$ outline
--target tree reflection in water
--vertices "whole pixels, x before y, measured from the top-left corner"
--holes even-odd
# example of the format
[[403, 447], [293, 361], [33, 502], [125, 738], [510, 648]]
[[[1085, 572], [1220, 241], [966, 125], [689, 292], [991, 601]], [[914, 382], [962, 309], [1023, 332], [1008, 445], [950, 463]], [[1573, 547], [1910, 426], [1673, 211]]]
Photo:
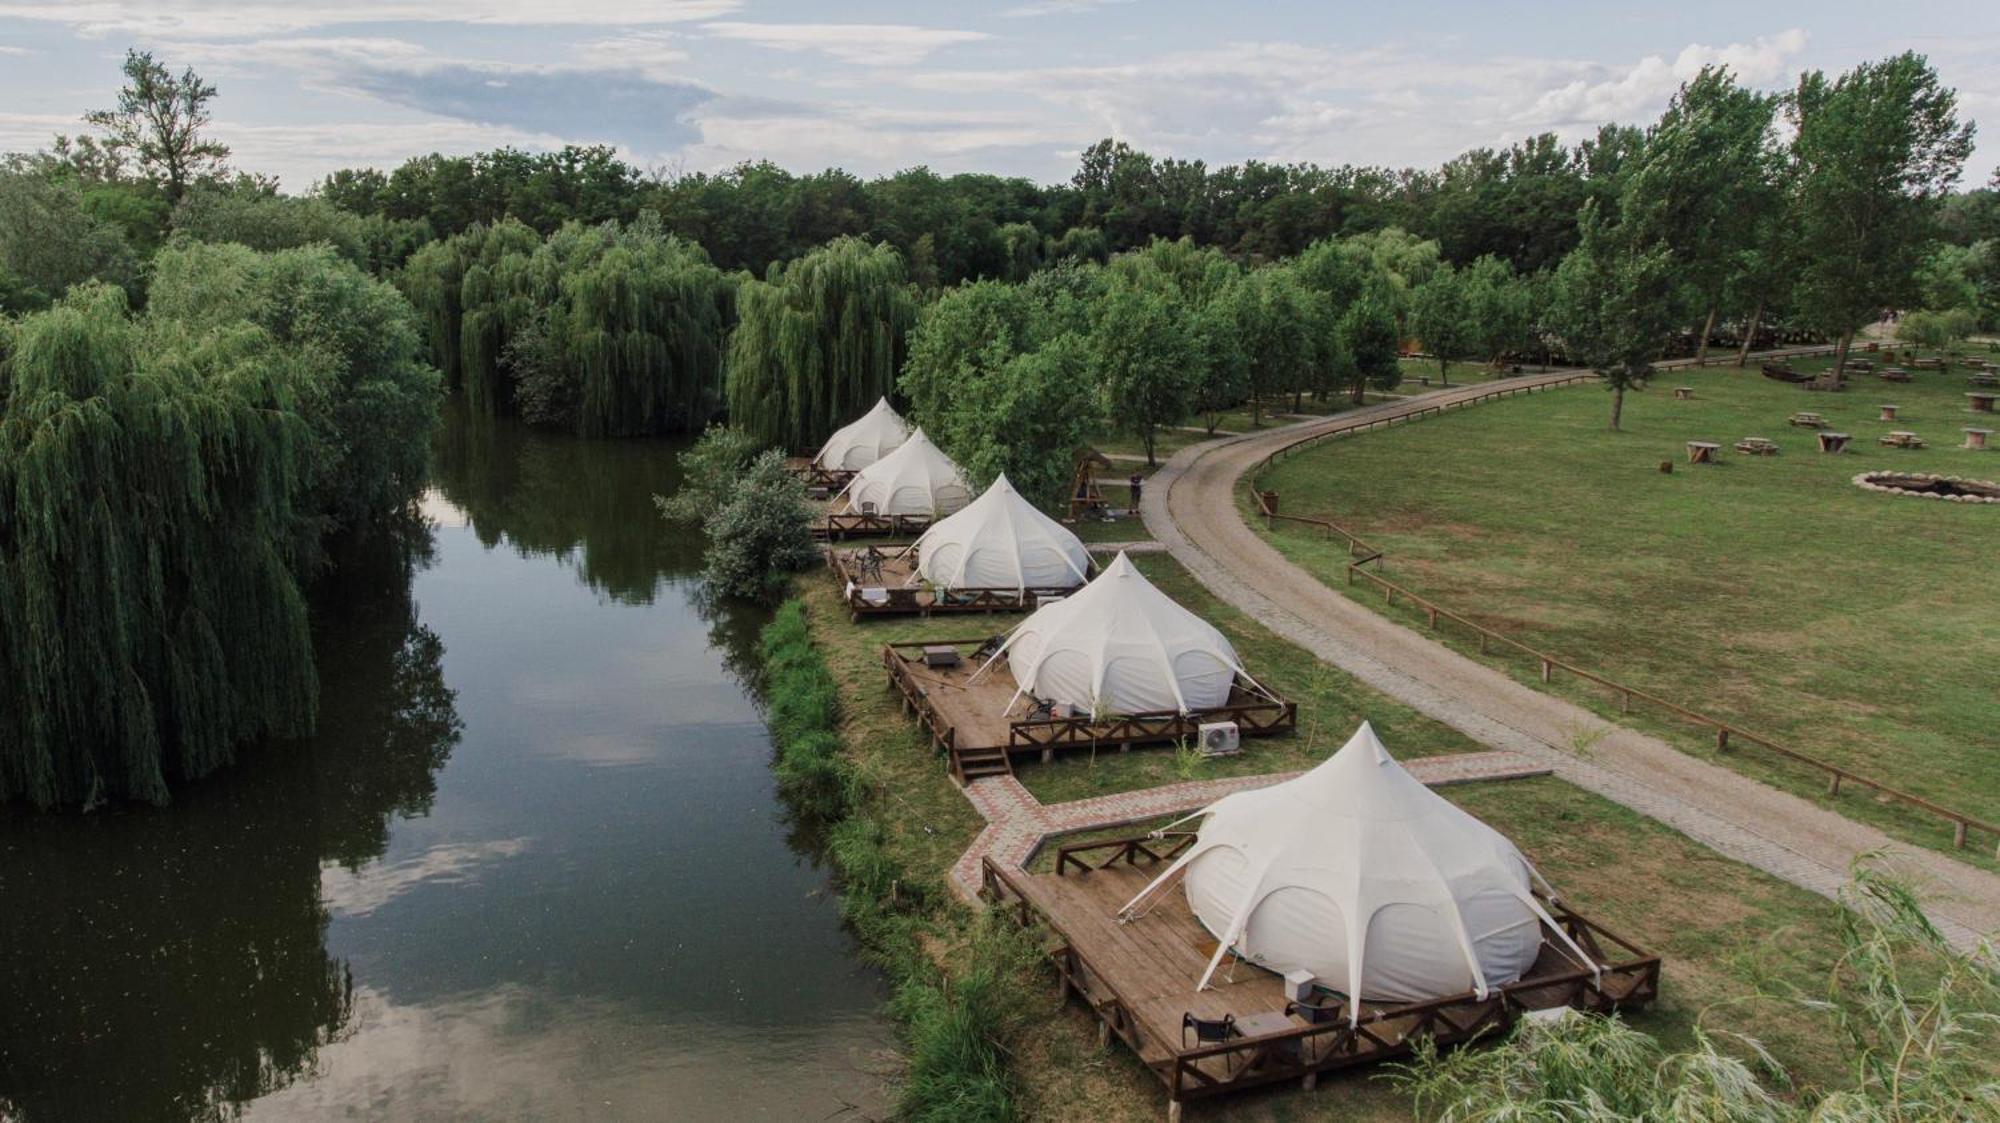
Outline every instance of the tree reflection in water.
[[239, 766], [184, 789], [169, 808], [122, 808], [85, 815], [41, 815], [10, 807], [0, 816], [0, 1117], [162, 1119], [226, 1117], [237, 1104], [284, 1085], [311, 1068], [315, 1050], [346, 1027], [355, 999], [350, 973], [324, 949], [328, 918], [320, 896], [322, 861], [359, 865], [383, 853], [391, 816], [423, 813], [434, 796], [436, 774], [458, 740], [460, 724], [441, 672], [442, 644], [418, 619], [409, 579], [428, 548], [428, 532], [377, 542], [342, 565], [340, 582], [315, 592], [315, 639], [322, 684], [320, 734], [309, 741], [246, 751]]

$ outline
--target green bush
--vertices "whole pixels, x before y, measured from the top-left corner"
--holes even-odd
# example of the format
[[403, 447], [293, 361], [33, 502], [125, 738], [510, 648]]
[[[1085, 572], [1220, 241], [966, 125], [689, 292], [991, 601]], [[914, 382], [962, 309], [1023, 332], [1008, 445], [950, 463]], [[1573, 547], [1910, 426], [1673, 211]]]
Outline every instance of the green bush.
[[718, 595], [751, 598], [775, 594], [787, 583], [790, 574], [811, 565], [819, 555], [810, 535], [810, 516], [804, 484], [788, 471], [780, 454], [770, 450], [754, 460], [729, 497], [705, 522], [709, 542], [703, 573], [710, 589]]

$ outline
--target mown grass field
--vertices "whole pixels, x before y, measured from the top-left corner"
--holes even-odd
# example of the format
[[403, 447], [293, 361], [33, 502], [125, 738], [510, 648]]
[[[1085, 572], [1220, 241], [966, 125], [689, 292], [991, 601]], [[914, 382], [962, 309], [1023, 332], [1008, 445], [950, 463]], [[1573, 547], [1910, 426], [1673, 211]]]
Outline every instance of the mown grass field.
[[[1963, 451], [1961, 428], [1985, 417], [1967, 412], [1965, 371], [1918, 372], [1912, 385], [1853, 376], [1845, 393], [1809, 392], [1736, 369], [1666, 373], [1626, 401], [1623, 432], [1608, 431], [1609, 395], [1590, 385], [1504, 401], [1326, 445], [1285, 462], [1264, 479], [1288, 512], [1331, 518], [1387, 553], [1384, 575], [1507, 635], [1969, 814], [2000, 820], [2000, 580], [2000, 509], [1882, 495], [1853, 487], [1851, 476], [1877, 467], [2000, 479], [2000, 451]], [[1270, 536], [1280, 550], [1331, 584], [1380, 608], [1381, 595], [1344, 585], [1345, 547], [1308, 528], [1281, 524]], [[1850, 793], [1833, 804], [1923, 845], [1950, 846], [1950, 830], [1929, 816]], [[1804, 795], [1823, 797], [1824, 777], [1746, 747], [1718, 758]], [[1786, 424], [1793, 411], [1815, 410], [1854, 441], [1843, 455], [1819, 454], [1813, 431]], [[1706, 734], [1636, 714], [1632, 720], [1667, 733], [1689, 750], [1717, 757]], [[1783, 448], [1777, 457], [1746, 457], [1729, 447], [1745, 436], [1767, 436]], [[1601, 690], [1559, 679], [1555, 687], [1614, 715], [1617, 707]], [[1930, 442], [1923, 451], [1880, 447], [1876, 438], [1893, 429], [1913, 430]], [[1687, 440], [1721, 442], [1716, 466], [1686, 464]], [[1967, 859], [1992, 865], [1993, 840], [1975, 836]], [[1537, 674], [1529, 660], [1498, 661], [1527, 682]], [[1440, 637], [1465, 650], [1477, 645], [1447, 628]], [[1881, 403], [1900, 406], [1897, 422], [1879, 421]], [[1694, 401], [1674, 400], [1674, 385], [1693, 386]]]
[[[1686, 838], [1556, 779], [1444, 788], [1445, 794], [1512, 837], [1576, 907], [1665, 958], [1664, 1001], [1635, 1022], [1671, 1041], [1684, 1041], [1704, 1011], [1761, 989], [1817, 991], [1835, 955], [1834, 905], [1706, 850]], [[1182, 764], [1169, 747], [1060, 758], [1054, 765], [1022, 767], [1021, 780], [1045, 802], [1137, 788], [1189, 778], [1301, 768], [1326, 757], [1363, 717], [1373, 721], [1392, 750], [1407, 757], [1477, 748], [1459, 734], [1382, 697], [1211, 599], [1172, 559], [1153, 554], [1139, 563], [1151, 579], [1225, 631], [1256, 675], [1303, 704], [1299, 735], [1251, 740], [1239, 758]], [[982, 824], [886, 685], [878, 654], [884, 642], [1004, 631], [1021, 617], [1007, 616], [850, 624], [823, 573], [799, 579], [817, 637], [843, 693], [845, 742], [868, 780], [870, 815], [887, 825], [891, 850], [935, 892]], [[1007, 1046], [1028, 1115], [1038, 1119], [1156, 1120], [1163, 1100], [1156, 1081], [1120, 1047], [1098, 1050], [1093, 1020], [1075, 1004], [1056, 1004], [1046, 972], [1035, 971], [1011, 980], [1037, 1002], [1038, 1015]], [[1376, 1073], [1356, 1073], [1326, 1082], [1313, 1094], [1287, 1088], [1229, 1103], [1229, 1118], [1287, 1120], [1408, 1119], [1412, 1105]], [[1706, 1015], [1760, 1038], [1807, 1084], [1840, 1081], [1834, 1028], [1793, 1002], [1759, 999]], [[949, 973], [956, 943], [943, 940], [936, 950]]]

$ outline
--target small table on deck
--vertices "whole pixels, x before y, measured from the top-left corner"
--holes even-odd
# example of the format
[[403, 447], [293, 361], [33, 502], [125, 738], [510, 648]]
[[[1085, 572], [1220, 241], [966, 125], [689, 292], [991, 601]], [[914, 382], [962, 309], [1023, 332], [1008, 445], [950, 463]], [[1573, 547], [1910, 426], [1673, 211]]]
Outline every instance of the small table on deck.
[[1963, 447], [1969, 450], [1982, 450], [1988, 447], [1988, 439], [1994, 430], [1975, 427], [1965, 427], [1962, 431], [1967, 435]]
[[1701, 441], [1686, 441], [1688, 463], [1714, 463], [1714, 454], [1721, 447], [1720, 443]]
[[[1235, 1023], [1237, 1031], [1242, 1037], [1255, 1037], [1297, 1029], [1301, 1023], [1281, 1012], [1258, 1012], [1240, 1016]], [[1287, 1061], [1295, 1063], [1298, 1059], [1299, 1042], [1295, 1039], [1276, 1044], [1276, 1049]]]
[[927, 645], [922, 649], [925, 666], [934, 668], [956, 666], [961, 663], [961, 656], [956, 647], [949, 645]]
[[2000, 396], [1992, 392], [1967, 392], [1971, 412], [1984, 413], [1995, 413], [1995, 398]]
[[1843, 451], [1850, 438], [1848, 434], [1828, 431], [1822, 431], [1817, 434], [1820, 451], [1824, 453], [1839, 453]]
[[1692, 400], [1694, 396], [1693, 387], [1685, 386], [1678, 386], [1674, 388], [1673, 395], [1676, 400]]

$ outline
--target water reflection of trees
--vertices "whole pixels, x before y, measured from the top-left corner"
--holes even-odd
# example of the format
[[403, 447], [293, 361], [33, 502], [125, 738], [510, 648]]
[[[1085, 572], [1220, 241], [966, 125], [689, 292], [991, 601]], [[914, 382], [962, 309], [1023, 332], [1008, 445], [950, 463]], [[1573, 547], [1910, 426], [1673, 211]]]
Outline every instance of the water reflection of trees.
[[433, 482], [443, 497], [466, 513], [476, 536], [490, 548], [505, 539], [524, 554], [550, 554], [572, 560], [581, 578], [597, 591], [622, 603], [649, 604], [663, 579], [694, 574], [700, 563], [700, 542], [685, 534], [675, 535], [660, 520], [650, 497], [678, 487], [677, 442], [657, 440], [584, 440], [536, 431], [516, 422], [468, 417], [462, 409], [451, 409], [433, 451]]
[[320, 737], [245, 753], [243, 764], [186, 789], [172, 807], [57, 816], [0, 812], [0, 1117], [174, 1119], [224, 1117], [237, 1104], [290, 1082], [309, 1068], [319, 1045], [342, 1033], [353, 1010], [349, 971], [326, 953], [319, 871], [324, 860], [358, 864], [382, 853], [391, 816], [425, 811], [461, 727], [441, 670], [442, 644], [420, 623], [409, 593], [408, 554], [344, 568], [338, 588], [320, 590], [314, 617], [322, 687]]

